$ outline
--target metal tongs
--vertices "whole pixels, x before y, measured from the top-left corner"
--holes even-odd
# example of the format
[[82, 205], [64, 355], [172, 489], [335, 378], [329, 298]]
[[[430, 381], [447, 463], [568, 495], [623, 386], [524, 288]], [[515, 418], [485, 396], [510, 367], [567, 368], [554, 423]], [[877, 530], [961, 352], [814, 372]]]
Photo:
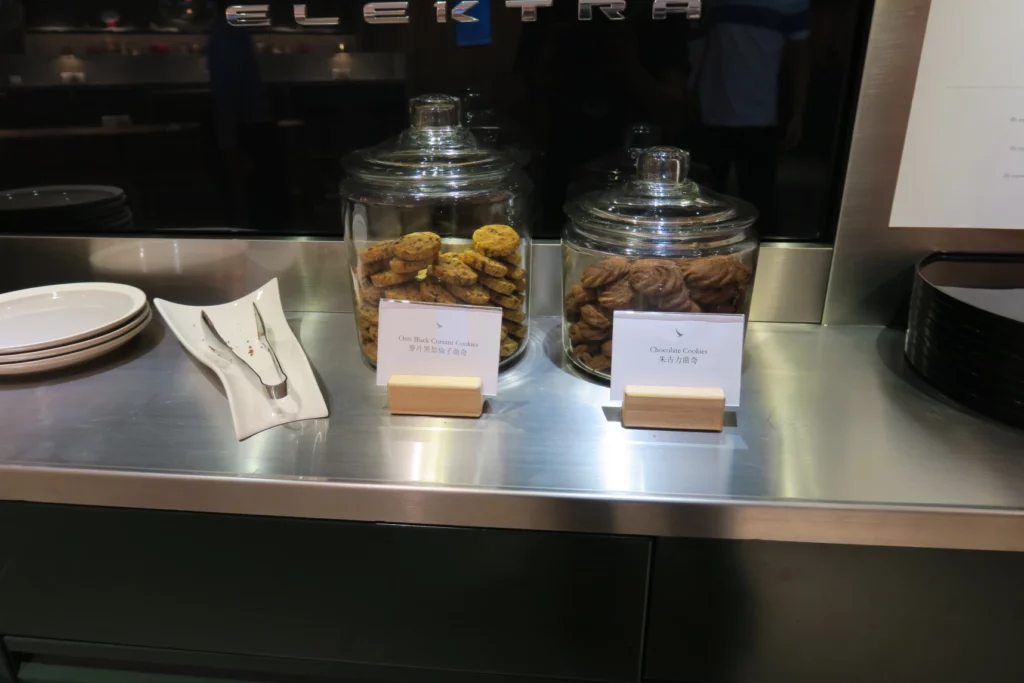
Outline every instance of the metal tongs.
[[272, 346], [266, 336], [266, 328], [258, 308], [254, 301], [253, 305], [258, 337], [262, 345], [268, 352], [281, 381], [276, 383], [269, 383], [265, 381], [258, 371], [242, 358], [220, 334], [205, 311], [201, 311], [201, 321], [210, 332], [217, 342], [241, 362], [241, 365], [254, 375], [269, 397], [275, 399], [281, 399], [286, 397], [288, 392], [287, 385], [287, 378]]

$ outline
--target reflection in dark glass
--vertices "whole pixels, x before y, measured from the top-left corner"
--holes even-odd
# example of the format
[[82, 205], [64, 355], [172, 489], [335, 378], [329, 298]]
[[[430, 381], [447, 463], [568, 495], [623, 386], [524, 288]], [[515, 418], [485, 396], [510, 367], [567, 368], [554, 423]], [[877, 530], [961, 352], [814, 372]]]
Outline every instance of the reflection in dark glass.
[[[488, 143], [509, 149], [532, 177], [537, 189], [536, 236], [558, 236], [565, 219], [561, 208], [568, 194], [628, 175], [633, 138], [691, 149], [696, 180], [759, 205], [762, 235], [806, 239], [829, 238], [842, 173], [844, 146], [869, 0], [706, 0], [703, 20], [693, 23], [678, 15], [652, 21], [650, 0], [629, 2], [625, 20], [613, 22], [597, 11], [591, 21], [578, 21], [575, 2], [558, 2], [529, 24], [497, 0], [489, 0], [489, 30], [460, 31], [456, 22], [438, 23], [432, 2], [412, 2], [409, 24], [369, 25], [362, 18], [362, 3], [327, 0], [307, 2], [309, 17], [339, 16], [337, 27], [297, 27], [290, 2], [271, 2], [272, 28], [244, 29], [226, 25], [221, 0], [0, 0], [0, 188], [99, 184], [123, 189], [135, 232], [245, 229], [270, 234], [341, 235], [338, 190], [341, 158], [350, 151], [378, 143], [405, 127], [407, 98], [431, 91], [463, 96], [466, 125]], [[23, 231], [52, 232], [70, 228], [33, 222]]]

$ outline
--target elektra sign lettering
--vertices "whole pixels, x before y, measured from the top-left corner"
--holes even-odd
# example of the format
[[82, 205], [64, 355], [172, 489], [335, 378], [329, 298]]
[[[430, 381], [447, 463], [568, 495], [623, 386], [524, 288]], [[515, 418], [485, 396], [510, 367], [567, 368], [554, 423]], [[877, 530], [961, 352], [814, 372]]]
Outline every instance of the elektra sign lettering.
[[[363, 16], [366, 23], [375, 24], [409, 24], [409, 1], [397, 2], [369, 2], [363, 6]], [[235, 26], [270, 26], [269, 4], [256, 5], [238, 5], [227, 7], [226, 14], [228, 23]], [[578, 0], [578, 20], [588, 21], [593, 18], [595, 9], [599, 9], [609, 20], [623, 20], [628, 0]], [[701, 18], [701, 0], [654, 0], [652, 8], [652, 19], [663, 20], [670, 14], [680, 14], [689, 19]], [[454, 4], [449, 12], [447, 0], [436, 0], [433, 5], [438, 23], [445, 23], [450, 19], [457, 22], [472, 23], [479, 21], [470, 13], [479, 0], [465, 0]], [[552, 7], [554, 0], [505, 0], [505, 7], [520, 10], [521, 21], [528, 22], [536, 21], [539, 8]], [[296, 23], [301, 26], [334, 26], [339, 24], [339, 17], [309, 17], [305, 4], [295, 4], [293, 10]]]

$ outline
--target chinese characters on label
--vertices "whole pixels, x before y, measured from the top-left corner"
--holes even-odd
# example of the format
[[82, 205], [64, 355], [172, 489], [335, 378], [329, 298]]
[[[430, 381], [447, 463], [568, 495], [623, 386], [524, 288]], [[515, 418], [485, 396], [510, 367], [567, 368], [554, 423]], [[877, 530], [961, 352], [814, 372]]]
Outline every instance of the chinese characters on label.
[[467, 357], [467, 349], [459, 349], [439, 347], [430, 345], [416, 344], [409, 344], [409, 351], [415, 353], [421, 353], [437, 355], [442, 355]]
[[661, 364], [691, 364], [696, 365], [699, 359], [697, 357], [674, 355], [660, 355], [658, 362]]

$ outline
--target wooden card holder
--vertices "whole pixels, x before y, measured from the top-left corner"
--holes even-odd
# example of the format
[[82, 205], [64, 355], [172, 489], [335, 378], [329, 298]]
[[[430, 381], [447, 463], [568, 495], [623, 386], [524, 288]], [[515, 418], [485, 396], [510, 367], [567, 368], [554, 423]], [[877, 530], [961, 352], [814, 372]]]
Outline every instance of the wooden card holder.
[[725, 395], [721, 388], [701, 388], [663, 387], [628, 385], [624, 391], [625, 396], [622, 409], [622, 423], [624, 427], [639, 428], [708, 431], [722, 431], [724, 425]]
[[388, 409], [391, 414], [400, 415], [414, 415], [479, 418], [482, 414], [483, 408], [482, 380], [478, 377], [460, 377], [405, 375], [393, 375], [388, 382]]

